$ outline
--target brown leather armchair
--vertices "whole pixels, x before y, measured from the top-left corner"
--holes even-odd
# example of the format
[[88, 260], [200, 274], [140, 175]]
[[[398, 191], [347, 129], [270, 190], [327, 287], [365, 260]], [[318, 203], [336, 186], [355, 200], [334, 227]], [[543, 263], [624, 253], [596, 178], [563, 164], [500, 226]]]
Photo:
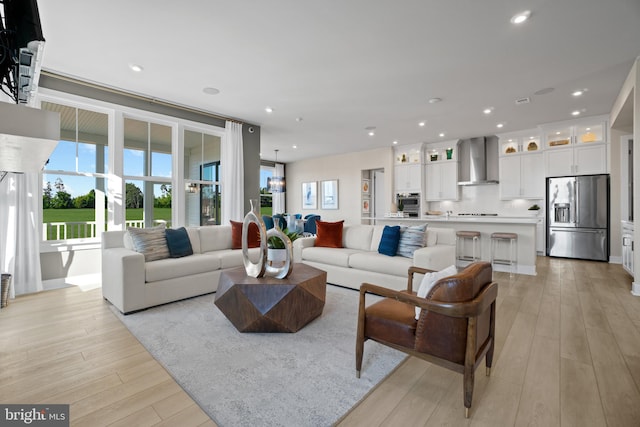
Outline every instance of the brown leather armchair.
[[[456, 275], [440, 279], [424, 298], [417, 297], [413, 289], [413, 278], [415, 273], [423, 274], [432, 271], [416, 267], [410, 267], [408, 273], [408, 286], [406, 291], [396, 291], [364, 282], [360, 288], [359, 312], [356, 345], [356, 374], [360, 378], [365, 340], [370, 339], [443, 367], [462, 373], [464, 378], [464, 395], [465, 417], [468, 418], [472, 400], [475, 370], [486, 354], [487, 377], [490, 373], [494, 351], [495, 321], [495, 304], [498, 288], [497, 283], [492, 281], [492, 268], [489, 262], [474, 262]], [[384, 299], [365, 308], [365, 297], [367, 293], [382, 295]], [[415, 306], [421, 307], [420, 318], [416, 320]]]

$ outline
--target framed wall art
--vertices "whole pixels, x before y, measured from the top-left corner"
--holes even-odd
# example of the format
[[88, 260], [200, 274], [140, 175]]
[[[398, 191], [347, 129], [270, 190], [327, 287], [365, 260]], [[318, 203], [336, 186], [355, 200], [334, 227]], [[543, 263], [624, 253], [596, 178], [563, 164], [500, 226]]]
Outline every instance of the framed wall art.
[[317, 181], [311, 182], [302, 182], [302, 209], [317, 209]]
[[362, 190], [362, 194], [366, 196], [370, 195], [371, 190], [370, 187], [370, 180], [368, 179], [362, 179], [361, 190]]
[[338, 180], [327, 180], [321, 182], [321, 209], [338, 209]]

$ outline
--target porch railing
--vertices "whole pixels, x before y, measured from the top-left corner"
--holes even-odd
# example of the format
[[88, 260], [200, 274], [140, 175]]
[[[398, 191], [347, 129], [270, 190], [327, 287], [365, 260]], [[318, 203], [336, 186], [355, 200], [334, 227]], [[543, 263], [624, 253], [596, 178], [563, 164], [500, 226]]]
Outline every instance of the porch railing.
[[[45, 240], [62, 240], [84, 238], [93, 238], [97, 237], [96, 230], [96, 221], [86, 221], [84, 222], [57, 222], [43, 223], [43, 228], [42, 232], [45, 237]], [[144, 228], [144, 220], [130, 220], [125, 222], [126, 227]], [[167, 226], [167, 228], [171, 227], [171, 221], [161, 220], [154, 220], [152, 224], [157, 225], [163, 223]]]

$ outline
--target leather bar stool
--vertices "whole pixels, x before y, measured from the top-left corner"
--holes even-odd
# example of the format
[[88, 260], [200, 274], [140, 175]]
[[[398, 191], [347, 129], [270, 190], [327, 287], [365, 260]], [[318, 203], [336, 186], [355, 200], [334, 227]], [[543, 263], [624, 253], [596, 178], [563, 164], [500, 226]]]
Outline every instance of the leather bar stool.
[[[468, 261], [472, 262], [481, 260], [480, 241], [481, 233], [476, 231], [465, 231], [461, 230], [456, 232], [456, 257], [458, 261]], [[467, 239], [471, 239], [472, 243], [472, 255], [470, 256], [465, 253], [465, 243]]]
[[[491, 234], [491, 260], [492, 268], [495, 264], [510, 265], [510, 277], [512, 277], [517, 270], [517, 242], [518, 236], [516, 233], [496, 232]], [[500, 243], [501, 242], [509, 242], [509, 258], [496, 258], [496, 252]]]

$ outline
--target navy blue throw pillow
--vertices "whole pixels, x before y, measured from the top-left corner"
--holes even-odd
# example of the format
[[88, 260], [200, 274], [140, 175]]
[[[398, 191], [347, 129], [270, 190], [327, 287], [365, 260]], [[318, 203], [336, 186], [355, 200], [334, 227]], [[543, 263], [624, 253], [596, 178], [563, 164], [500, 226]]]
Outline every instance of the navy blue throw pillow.
[[177, 229], [165, 229], [166, 235], [167, 244], [170, 253], [170, 257], [177, 258], [192, 255], [193, 251], [188, 234], [185, 227], [181, 227]]
[[397, 252], [399, 242], [401, 233], [400, 232], [400, 226], [388, 226], [388, 225], [384, 227], [381, 239], [379, 244], [378, 251], [379, 253], [390, 256], [395, 256]]

